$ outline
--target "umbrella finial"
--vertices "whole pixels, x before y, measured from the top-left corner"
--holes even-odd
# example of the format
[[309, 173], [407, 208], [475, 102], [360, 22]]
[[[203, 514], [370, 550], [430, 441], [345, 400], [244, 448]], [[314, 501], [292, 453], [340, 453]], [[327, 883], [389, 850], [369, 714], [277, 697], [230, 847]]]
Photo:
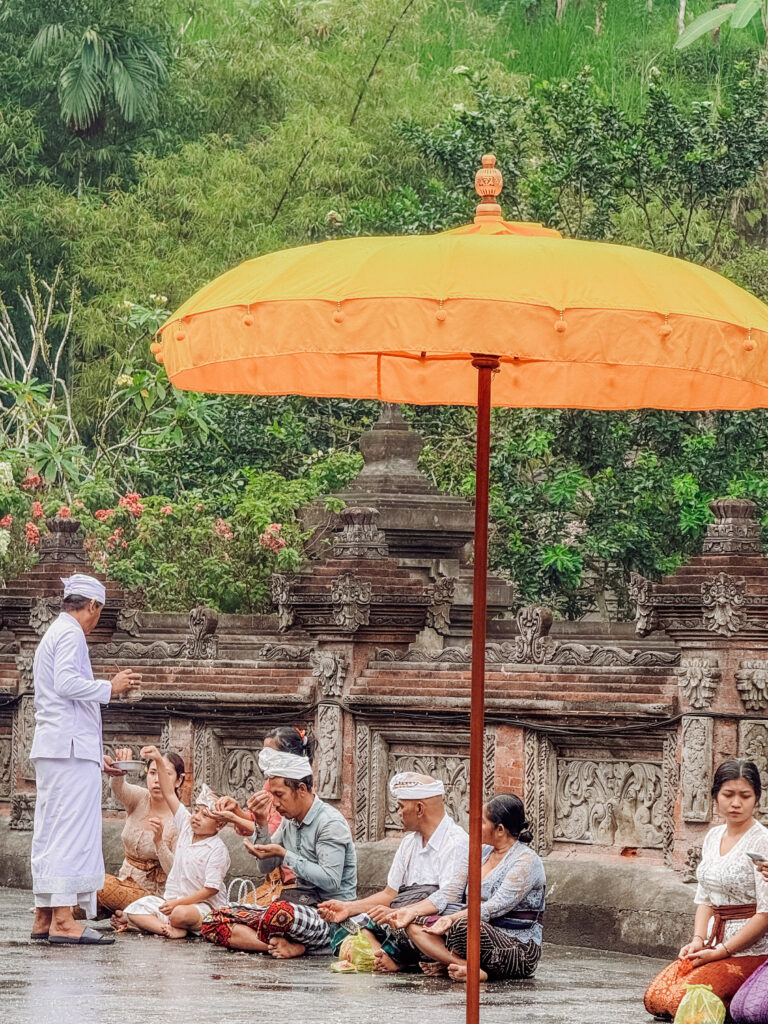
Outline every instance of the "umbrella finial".
[[477, 171], [475, 179], [475, 189], [482, 201], [476, 208], [475, 222], [502, 221], [502, 211], [499, 203], [487, 201], [494, 199], [501, 193], [503, 186], [503, 175], [496, 167], [496, 157], [492, 154], [487, 154], [482, 156], [482, 167]]

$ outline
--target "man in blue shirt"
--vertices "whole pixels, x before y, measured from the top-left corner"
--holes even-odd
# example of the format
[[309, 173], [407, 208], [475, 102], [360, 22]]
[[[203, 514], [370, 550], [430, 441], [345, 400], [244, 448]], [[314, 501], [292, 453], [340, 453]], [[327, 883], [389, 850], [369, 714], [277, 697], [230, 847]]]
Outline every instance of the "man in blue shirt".
[[[348, 823], [341, 813], [314, 795], [310, 762], [307, 758], [264, 747], [259, 758], [259, 765], [268, 782], [268, 788], [253, 795], [247, 803], [256, 820], [252, 840], [244, 840], [245, 848], [259, 860], [258, 874], [266, 877], [284, 865], [296, 875], [295, 885], [285, 886], [279, 896], [267, 907], [246, 908], [232, 907], [214, 912], [203, 922], [203, 935], [207, 940], [235, 949], [266, 952], [277, 958], [300, 957], [307, 949], [325, 946], [329, 940], [329, 926], [317, 913], [317, 903], [330, 899], [353, 900], [356, 892], [356, 853]], [[272, 808], [284, 818], [271, 838], [266, 825]]]

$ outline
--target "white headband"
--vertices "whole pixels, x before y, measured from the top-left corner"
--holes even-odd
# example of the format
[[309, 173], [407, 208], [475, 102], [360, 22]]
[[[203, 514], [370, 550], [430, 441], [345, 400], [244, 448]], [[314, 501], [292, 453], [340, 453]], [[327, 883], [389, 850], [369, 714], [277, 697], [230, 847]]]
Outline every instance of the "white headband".
[[260, 770], [266, 778], [280, 777], [295, 780], [303, 779], [313, 774], [309, 759], [305, 756], [300, 756], [266, 747], [260, 751], [258, 761]]
[[402, 772], [392, 777], [389, 784], [390, 791], [397, 800], [413, 800], [428, 799], [432, 797], [445, 795], [445, 788], [443, 782], [433, 778], [423, 776], [413, 772]]
[[213, 792], [207, 784], [203, 784], [197, 797], [195, 800], [195, 806], [201, 805], [205, 807], [209, 810], [215, 811], [216, 809], [217, 798]]
[[106, 593], [104, 585], [98, 580], [93, 577], [80, 573], [76, 573], [67, 578], [61, 578], [64, 588], [64, 598], [75, 595], [95, 600], [101, 604], [105, 604]]

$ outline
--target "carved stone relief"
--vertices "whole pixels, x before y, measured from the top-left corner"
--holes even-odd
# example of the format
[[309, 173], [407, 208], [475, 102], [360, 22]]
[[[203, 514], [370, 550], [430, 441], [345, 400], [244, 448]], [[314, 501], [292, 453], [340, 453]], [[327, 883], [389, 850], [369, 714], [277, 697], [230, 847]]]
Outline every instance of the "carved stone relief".
[[333, 539], [333, 553], [336, 558], [374, 559], [386, 558], [389, 553], [385, 535], [377, 526], [379, 515], [378, 509], [367, 507], [349, 506], [339, 511], [338, 518], [342, 525], [342, 529]]
[[[640, 649], [627, 650], [618, 646], [586, 645], [575, 642], [563, 642], [552, 640], [547, 647], [542, 664], [570, 666], [673, 666], [680, 661], [680, 653], [675, 651]], [[376, 648], [375, 657], [377, 661], [471, 664], [471, 649], [462, 647], [447, 647], [438, 652], [414, 647], [402, 652], [396, 652], [388, 648]], [[519, 664], [519, 656], [523, 657], [523, 664], [530, 664], [525, 648], [519, 649], [516, 642], [486, 644], [486, 664]]]
[[280, 632], [285, 632], [294, 624], [295, 614], [289, 602], [292, 595], [293, 581], [283, 574], [273, 573], [271, 577], [271, 584], [272, 600], [278, 611], [278, 627]]
[[140, 634], [141, 626], [141, 613], [146, 605], [146, 590], [142, 587], [138, 587], [124, 593], [124, 603], [119, 611], [117, 619], [117, 628], [123, 632], [135, 637]]
[[276, 660], [303, 661], [307, 659], [314, 648], [308, 647], [296, 647], [280, 644], [265, 643], [258, 652], [258, 660]]
[[653, 594], [653, 583], [639, 574], [631, 572], [628, 590], [630, 599], [635, 605], [636, 613], [635, 617], [636, 633], [640, 636], [645, 636], [658, 628], [658, 618], [652, 602]]
[[[249, 797], [262, 788], [264, 779], [258, 764], [258, 751], [243, 747], [232, 747], [226, 749], [226, 755], [225, 778], [221, 780], [223, 787], [216, 792], [220, 794], [224, 793], [235, 797], [243, 807]], [[202, 780], [196, 778], [196, 785], [198, 788]]]
[[553, 795], [555, 791], [556, 765], [555, 747], [544, 734], [529, 729], [525, 731], [524, 748], [524, 778], [525, 782], [524, 803], [527, 818], [531, 826], [534, 838], [533, 846], [541, 856], [551, 851], [554, 835], [554, 806]]
[[671, 867], [673, 863], [675, 832], [675, 807], [680, 784], [676, 752], [677, 746], [677, 733], [671, 732], [666, 735], [663, 742], [662, 757], [663, 819], [661, 823], [662, 835], [662, 842], [666, 865]]
[[552, 614], [550, 609], [538, 606], [525, 606], [518, 613], [516, 619], [520, 636], [514, 641], [514, 661], [518, 663], [540, 664], [547, 661], [552, 652], [554, 642], [548, 636], [552, 623]]
[[20, 693], [32, 693], [34, 689], [33, 667], [34, 659], [34, 649], [23, 649], [15, 655], [15, 661], [19, 677]]
[[11, 796], [12, 786], [12, 740], [10, 736], [0, 738], [0, 798], [6, 799]]
[[193, 755], [194, 786], [196, 792], [203, 783], [207, 784], [217, 793], [222, 793], [222, 784], [225, 774], [225, 758], [223, 745], [217, 733], [207, 725], [196, 724], [194, 732]]
[[315, 785], [319, 797], [323, 799], [339, 799], [342, 794], [342, 767], [343, 763], [342, 710], [338, 704], [330, 703], [322, 703], [318, 706], [317, 719], [317, 736], [318, 744], [314, 767]]
[[701, 846], [693, 846], [688, 848], [683, 878], [683, 882], [688, 883], [692, 883], [697, 881], [696, 872], [702, 857], [702, 850]]
[[19, 774], [22, 779], [31, 782], [35, 780], [34, 766], [29, 757], [35, 730], [35, 713], [33, 695], [24, 695], [20, 700], [14, 711], [12, 722], [12, 756], [14, 760], [12, 771], [14, 778]]
[[725, 636], [730, 636], [742, 629], [747, 624], [747, 614], [744, 604], [746, 581], [741, 577], [735, 577], [721, 571], [710, 580], [702, 581], [701, 588], [704, 624], [707, 629]]
[[51, 622], [58, 614], [60, 609], [61, 601], [59, 597], [46, 597], [37, 599], [30, 610], [29, 619], [29, 625], [37, 635], [42, 636], [46, 631]]
[[199, 606], [191, 610], [189, 617], [189, 632], [187, 637], [185, 657], [196, 660], [212, 660], [218, 656], [218, 639], [216, 632], [218, 625], [218, 616], [213, 610], [204, 606]]
[[[763, 779], [768, 778], [768, 723], [764, 720], [743, 720], [739, 723], [738, 734], [738, 756], [751, 760], [756, 764]], [[768, 819], [768, 791], [764, 787], [758, 808], [757, 817], [765, 824]]]
[[663, 794], [663, 778], [661, 765], [645, 762], [613, 761], [557, 758], [557, 784], [555, 792], [555, 839], [575, 843], [585, 843], [602, 846], [624, 846], [662, 849], [664, 845], [663, 821], [665, 812]]
[[679, 688], [683, 697], [693, 708], [701, 710], [710, 706], [715, 695], [721, 676], [721, 671], [717, 661], [713, 657], [702, 656], [700, 657], [687, 657], [683, 659], [680, 666], [677, 670]]
[[737, 687], [741, 696], [745, 709], [749, 711], [760, 711], [768, 706], [768, 660], [745, 659], [740, 661], [738, 669], [734, 672]]
[[179, 658], [186, 654], [187, 642], [169, 642], [160, 640], [147, 643], [135, 641], [111, 642], [105, 645], [104, 652], [108, 658], [162, 660]]
[[682, 763], [681, 772], [682, 794], [682, 815], [684, 820], [691, 822], [708, 822], [711, 817], [712, 747], [713, 741], [713, 721], [710, 717], [684, 716], [682, 727]]
[[312, 675], [318, 680], [321, 692], [324, 697], [341, 697], [345, 680], [349, 669], [349, 660], [344, 652], [327, 649], [317, 649], [310, 654], [310, 663], [312, 667]]
[[35, 796], [31, 793], [14, 793], [11, 798], [11, 811], [9, 823], [9, 828], [20, 831], [33, 831], [34, 819]]
[[447, 635], [450, 631], [450, 615], [455, 591], [456, 581], [455, 577], [441, 577], [432, 585], [431, 596], [432, 602], [428, 608], [426, 624], [442, 635]]
[[354, 572], [345, 572], [334, 578], [331, 585], [330, 598], [333, 608], [333, 615], [336, 625], [349, 632], [356, 632], [361, 625], [368, 625], [370, 618], [371, 582], [362, 581]]

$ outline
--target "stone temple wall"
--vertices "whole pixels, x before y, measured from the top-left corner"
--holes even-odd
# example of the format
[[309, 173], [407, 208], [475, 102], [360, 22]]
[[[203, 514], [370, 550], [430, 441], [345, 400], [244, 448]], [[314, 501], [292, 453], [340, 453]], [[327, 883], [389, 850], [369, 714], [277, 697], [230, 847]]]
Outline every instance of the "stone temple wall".
[[[295, 576], [273, 576], [274, 615], [218, 616], [207, 608], [193, 608], [188, 616], [147, 613], [139, 595], [108, 582], [105, 612], [89, 643], [95, 672], [105, 678], [130, 665], [143, 673], [141, 701], [117, 701], [103, 711], [106, 750], [152, 742], [180, 751], [189, 768], [185, 797], [203, 782], [242, 799], [262, 785], [256, 757], [268, 727], [288, 723], [308, 726], [320, 742], [315, 767], [316, 791], [344, 811], [359, 842], [381, 839], [399, 830], [386, 782], [394, 771], [416, 768], [445, 780], [448, 807], [465, 824], [467, 815], [470, 672], [471, 569], [465, 560], [472, 529], [472, 506], [434, 491], [415, 468], [420, 442], [391, 408], [362, 443], [367, 467], [343, 496], [348, 505], [334, 522], [310, 508], [306, 518], [316, 527], [314, 559]], [[515, 791], [524, 798], [539, 850], [555, 858], [617, 860], [629, 857], [690, 872], [711, 817], [709, 790], [715, 764], [737, 754], [756, 759], [768, 782], [768, 576], [751, 502], [718, 500], [701, 555], [658, 584], [633, 577], [636, 623], [555, 623], [546, 607], [516, 607], [512, 587], [497, 578], [489, 581], [485, 791]], [[34, 648], [57, 612], [61, 577], [87, 567], [75, 521], [51, 520], [38, 565], [0, 591], [0, 808], [15, 829], [31, 828], [35, 773], [28, 757], [34, 726], [32, 659]], [[108, 818], [118, 810], [105, 783], [103, 808]]]

